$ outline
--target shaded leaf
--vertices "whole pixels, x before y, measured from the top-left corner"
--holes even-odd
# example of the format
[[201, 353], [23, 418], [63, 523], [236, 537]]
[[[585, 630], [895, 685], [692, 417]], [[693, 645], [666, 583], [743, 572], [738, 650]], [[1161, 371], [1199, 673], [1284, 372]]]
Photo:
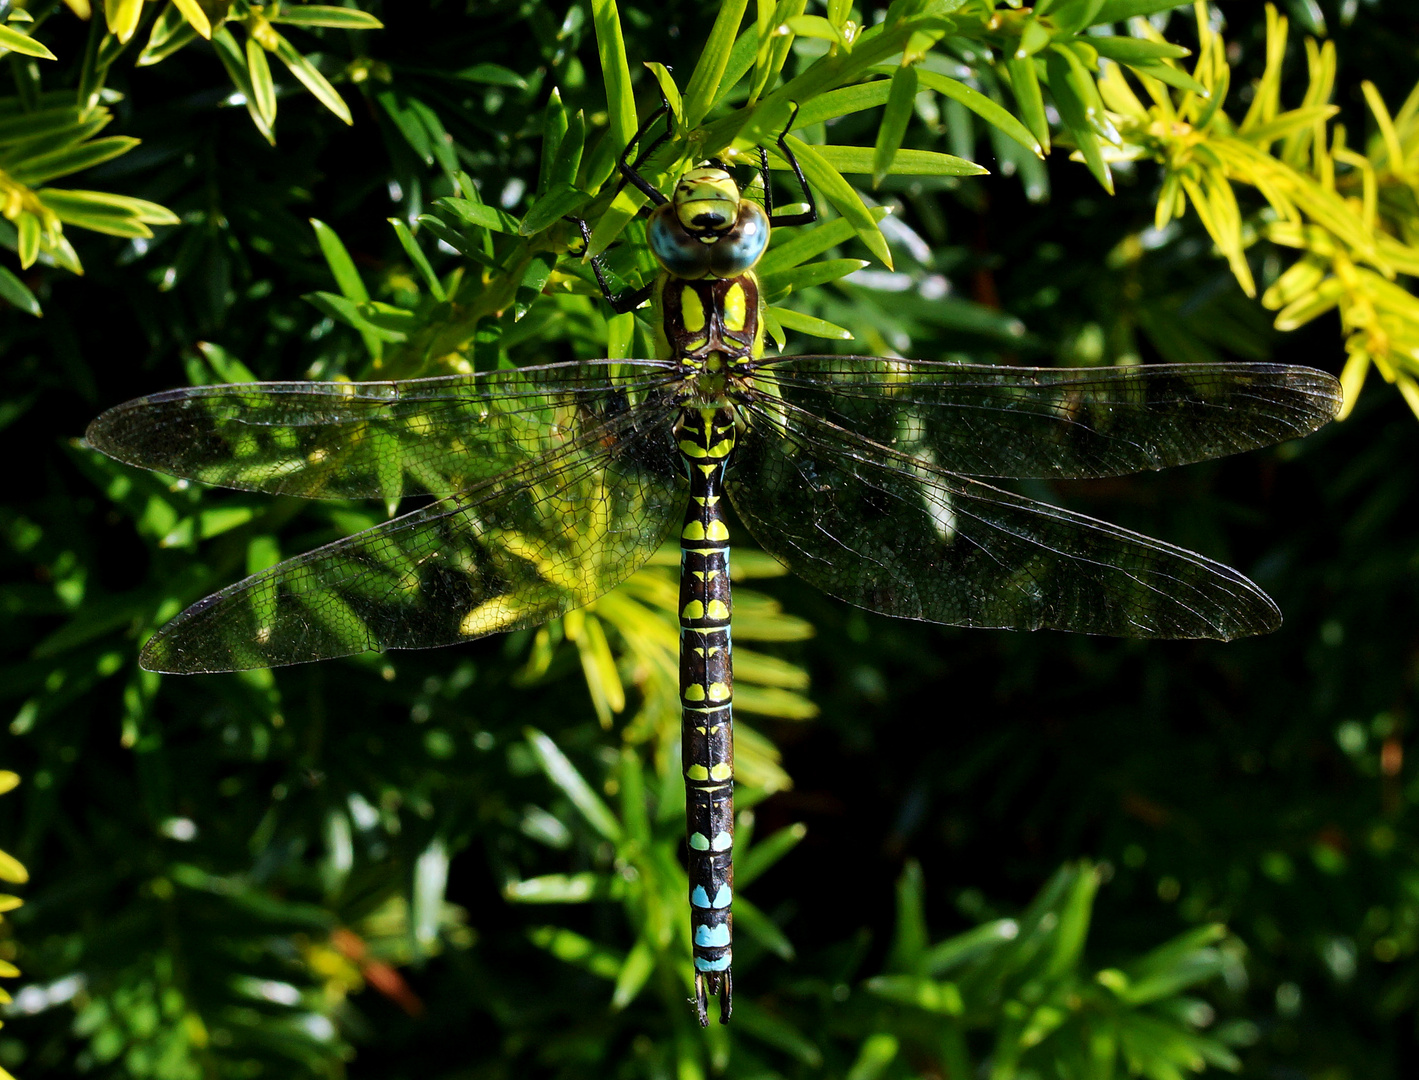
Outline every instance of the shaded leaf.
[[524, 733], [538, 763], [548, 777], [570, 800], [586, 820], [600, 835], [609, 840], [619, 840], [622, 834], [620, 824], [613, 813], [551, 739], [537, 729], [527, 728]]
[[0, 298], [15, 307], [37, 317], [42, 314], [39, 302], [30, 290], [14, 273], [4, 266], [0, 266]]

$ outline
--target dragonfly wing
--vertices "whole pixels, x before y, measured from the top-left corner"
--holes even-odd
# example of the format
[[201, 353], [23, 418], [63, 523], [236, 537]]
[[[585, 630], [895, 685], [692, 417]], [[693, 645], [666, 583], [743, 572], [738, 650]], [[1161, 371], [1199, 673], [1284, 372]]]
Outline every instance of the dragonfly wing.
[[211, 672], [288, 665], [373, 650], [435, 647], [541, 623], [594, 600], [634, 572], [665, 541], [683, 513], [685, 482], [672, 441], [673, 411], [659, 411], [652, 419], [635, 413], [584, 433], [567, 447], [478, 487], [275, 566], [197, 602], [160, 630], [142, 652], [143, 667], [169, 673]]
[[1281, 614], [1269, 598], [1241, 574], [1195, 553], [1074, 513], [943, 472], [925, 462], [873, 444], [805, 414], [759, 403], [749, 406], [749, 429], [740, 436], [727, 489], [735, 508], [762, 547], [810, 583], [847, 602], [887, 615], [962, 626], [1058, 630], [1133, 637], [1229, 639], [1276, 629]]
[[237, 384], [168, 391], [125, 403], [105, 412], [91, 424], [86, 437], [95, 448], [125, 462], [218, 486], [306, 497], [375, 497], [393, 500], [408, 494], [448, 495], [523, 466], [641, 401], [668, 377], [665, 365], [652, 362], [587, 361], [394, 382], [289, 382]]
[[769, 361], [754, 376], [759, 389], [879, 443], [959, 474], [984, 477], [1078, 478], [1120, 475], [1218, 457], [1306, 435], [1335, 417], [1341, 388], [1331, 375], [1307, 368], [1272, 364], [1173, 364], [1103, 368], [1036, 369], [866, 357], [800, 356]]

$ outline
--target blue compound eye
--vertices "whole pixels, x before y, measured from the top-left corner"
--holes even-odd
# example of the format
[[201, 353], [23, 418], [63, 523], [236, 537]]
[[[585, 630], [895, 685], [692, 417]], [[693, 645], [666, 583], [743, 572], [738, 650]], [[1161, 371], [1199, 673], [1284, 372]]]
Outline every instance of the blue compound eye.
[[656, 208], [652, 213], [647, 226], [647, 237], [653, 255], [668, 272], [676, 277], [693, 280], [703, 278], [709, 270], [712, 248], [688, 233], [677, 217], [673, 203], [668, 203]]
[[735, 277], [749, 270], [759, 261], [767, 247], [770, 229], [767, 217], [761, 206], [745, 200], [739, 207], [738, 218], [733, 228], [717, 240], [711, 247], [709, 269], [716, 277], [725, 278]]

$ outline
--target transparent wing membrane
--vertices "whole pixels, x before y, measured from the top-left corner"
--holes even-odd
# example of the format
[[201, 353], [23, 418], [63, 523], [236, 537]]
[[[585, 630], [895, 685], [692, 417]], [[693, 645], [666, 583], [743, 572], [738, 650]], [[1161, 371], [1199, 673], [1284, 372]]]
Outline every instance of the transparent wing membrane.
[[394, 500], [409, 494], [449, 495], [518, 468], [562, 446], [586, 426], [635, 407], [673, 376], [673, 366], [651, 361], [589, 361], [397, 382], [304, 382], [252, 383], [169, 391], [132, 401], [107, 411], [91, 424], [86, 437], [94, 447], [125, 462], [218, 486], [306, 497], [373, 497]]
[[[171, 672], [214, 671], [298, 663], [373, 649], [431, 647], [542, 622], [593, 599], [633, 572], [669, 534], [683, 507], [685, 483], [672, 429], [695, 376], [676, 361], [590, 361], [387, 383], [257, 383], [173, 391], [126, 403], [101, 415], [87, 433], [91, 444], [120, 460], [213, 484], [289, 495], [394, 498], [418, 492], [446, 497], [433, 505], [275, 567], [199, 602], [158, 633], [143, 652], [145, 666]], [[808, 580], [842, 599], [885, 614], [957, 625], [1056, 629], [1127, 636], [1228, 638], [1275, 629], [1280, 617], [1271, 601], [1244, 577], [1197, 554], [981, 484], [969, 477], [1097, 477], [1201, 460], [1304, 435], [1331, 419], [1338, 405], [1338, 385], [1325, 373], [1274, 365], [1228, 364], [1085, 369], [1030, 369], [864, 357], [797, 356], [759, 363], [751, 384], [730, 388], [745, 424], [728, 475], [728, 493], [760, 544]]]
[[208, 672], [288, 665], [379, 649], [411, 649], [446, 645], [502, 631], [537, 625], [590, 602], [632, 574], [666, 539], [683, 514], [685, 483], [672, 441], [673, 410], [657, 408], [644, 415], [629, 411], [597, 425], [573, 426], [562, 438], [563, 446], [461, 494], [275, 566], [204, 599], [183, 612], [150, 640], [141, 657], [145, 668], [170, 673]]
[[1272, 601], [1240, 573], [1186, 550], [945, 472], [926, 460], [877, 445], [779, 400], [763, 397], [748, 406], [749, 428], [740, 438], [727, 488], [734, 506], [759, 544], [809, 582], [844, 601], [887, 615], [962, 626], [1056, 630], [1138, 637], [1227, 639], [1276, 629], [1281, 617]]
[[1338, 404], [1336, 381], [1322, 372], [1292, 366], [1238, 363], [1071, 369], [1037, 369], [865, 357], [801, 356], [770, 360], [755, 373], [758, 389], [883, 446], [962, 475], [1005, 478], [1083, 478], [1118, 475], [1188, 463], [1265, 446], [1309, 433], [1334, 417]]

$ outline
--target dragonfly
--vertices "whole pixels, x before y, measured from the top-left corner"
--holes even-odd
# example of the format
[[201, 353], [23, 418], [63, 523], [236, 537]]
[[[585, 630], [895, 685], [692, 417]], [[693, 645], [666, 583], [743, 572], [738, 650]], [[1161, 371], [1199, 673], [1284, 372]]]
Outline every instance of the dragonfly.
[[654, 359], [577, 361], [387, 382], [264, 382], [173, 390], [122, 403], [91, 423], [87, 442], [123, 462], [214, 485], [273, 494], [325, 498], [433, 496], [423, 507], [265, 570], [196, 602], [155, 633], [140, 653], [145, 669], [184, 674], [292, 665], [374, 650], [442, 647], [550, 621], [609, 592], [673, 538], [681, 548], [678, 617], [693, 1005], [703, 1027], [714, 995], [722, 1024], [731, 1017], [734, 813], [729, 505], [759, 547], [824, 592], [872, 612], [931, 623], [1149, 638], [1231, 639], [1277, 629], [1278, 607], [1244, 575], [1201, 555], [992, 485], [991, 479], [1096, 479], [1214, 458], [1306, 435], [1335, 417], [1341, 394], [1333, 376], [1309, 368], [1251, 362], [1050, 369], [849, 355], [768, 355], [764, 303], [755, 269], [774, 228], [811, 224], [818, 211], [783, 130], [776, 144], [803, 191], [807, 210], [774, 211], [765, 149], [759, 149], [761, 206], [717, 159], [689, 168], [667, 196], [647, 181], [629, 155], [657, 117], [653, 113], [619, 158], [622, 175], [652, 202], [645, 234], [660, 271], [647, 286], [614, 294], [597, 259], [591, 260], [604, 301], [620, 313], [648, 304], [660, 346]]

